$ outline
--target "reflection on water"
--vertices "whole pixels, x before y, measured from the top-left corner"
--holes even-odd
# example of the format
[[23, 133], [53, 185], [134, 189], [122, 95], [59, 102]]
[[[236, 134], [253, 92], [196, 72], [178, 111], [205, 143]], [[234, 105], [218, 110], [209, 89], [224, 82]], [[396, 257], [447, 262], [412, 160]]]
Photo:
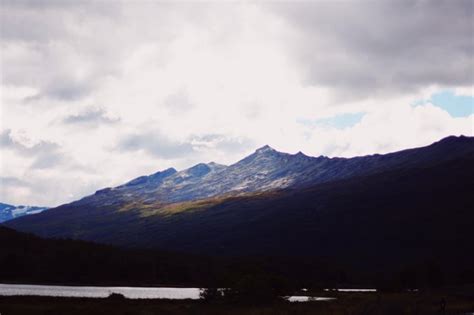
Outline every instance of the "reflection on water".
[[335, 298], [329, 297], [322, 297], [304, 296], [291, 296], [286, 299], [291, 302], [302, 302], [321, 301], [330, 301], [335, 300]]
[[377, 292], [377, 289], [371, 288], [344, 288], [346, 289], [342, 288], [344, 289], [324, 289], [324, 291], [328, 291], [345, 292], [353, 292], [370, 293]]
[[[160, 287], [105, 287], [83, 286], [63, 286], [41, 285], [28, 285], [6, 284], [0, 284], [0, 296], [43, 296], [66, 297], [79, 297], [102, 298], [108, 297], [112, 293], [122, 294], [124, 297], [132, 299], [193, 299], [195, 300], [200, 298], [200, 288], [182, 288]], [[287, 297], [288, 301], [293, 302], [326, 301], [330, 301], [336, 299], [329, 297], [295, 296]]]
[[89, 297], [102, 298], [107, 297], [112, 293], [118, 293], [123, 295], [127, 298], [134, 299], [153, 299], [157, 298], [166, 299], [199, 299], [200, 288], [181, 288], [159, 287], [96, 287], [74, 286], [56, 286], [34, 285], [22, 285], [0, 284], [0, 295], [6, 296], [19, 295], [49, 296], [66, 297]]

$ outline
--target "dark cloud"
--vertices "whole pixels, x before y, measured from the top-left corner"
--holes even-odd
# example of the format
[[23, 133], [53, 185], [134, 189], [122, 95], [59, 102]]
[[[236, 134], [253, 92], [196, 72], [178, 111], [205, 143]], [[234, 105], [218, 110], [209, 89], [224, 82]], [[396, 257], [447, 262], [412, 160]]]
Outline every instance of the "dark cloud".
[[[66, 37], [68, 33], [64, 16], [58, 13], [57, 9], [66, 8], [59, 3], [55, 4], [50, 1], [7, 1], [0, 2], [1, 11], [0, 16], [1, 35], [3, 40], [8, 40], [20, 42], [25, 42], [30, 41], [37, 42], [55, 40]], [[70, 1], [62, 1], [65, 3], [73, 3]], [[56, 12], [56, 19], [52, 18]]]
[[64, 101], [73, 101], [81, 99], [91, 94], [98, 86], [99, 79], [104, 75], [111, 73], [107, 67], [100, 64], [88, 71], [84, 72], [83, 69], [88, 66], [90, 61], [100, 63], [100, 58], [83, 54], [76, 54], [74, 46], [66, 43], [59, 44], [37, 43], [10, 43], [2, 37], [2, 42], [6, 48], [1, 60], [3, 68], [2, 71], [2, 79], [5, 84], [17, 86], [26, 86], [33, 87], [38, 90], [37, 94], [28, 98], [26, 101], [33, 101], [43, 99], [61, 100]]
[[41, 96], [45, 96], [53, 99], [57, 99], [67, 101], [71, 101], [78, 100], [90, 94], [95, 88], [86, 82], [83, 82], [68, 78], [61, 82], [53, 82], [48, 86], [44, 88]]
[[24, 181], [15, 177], [0, 177], [0, 189], [1, 189], [6, 186], [25, 187], [26, 187], [29, 185]]
[[0, 133], [0, 147], [5, 148], [11, 148], [14, 144], [14, 143], [10, 135], [10, 132], [12, 132], [8, 129], [3, 131]]
[[138, 133], [126, 136], [117, 144], [117, 149], [121, 151], [144, 151], [153, 156], [166, 159], [171, 159], [185, 157], [189, 157], [194, 151], [192, 144], [186, 142], [184, 143], [174, 141], [163, 135], [157, 131], [147, 131], [149, 132]]
[[70, 115], [63, 119], [63, 123], [68, 124], [84, 124], [91, 125], [108, 124], [112, 124], [117, 122], [120, 120], [117, 118], [110, 118], [107, 114], [104, 109], [100, 108], [93, 108], [85, 111], [79, 114], [75, 115]]
[[58, 165], [65, 161], [65, 157], [61, 150], [59, 145], [55, 143], [47, 141], [41, 141], [31, 146], [27, 146], [15, 140], [11, 135], [11, 130], [7, 129], [0, 133], [0, 148], [12, 150], [21, 155], [32, 158], [34, 159], [30, 167], [34, 169], [41, 169], [50, 168]]
[[2, 80], [5, 84], [34, 87], [39, 93], [25, 100], [30, 102], [42, 99], [49, 99], [65, 101], [75, 101], [90, 95], [99, 87], [101, 79], [107, 76], [116, 75], [118, 66], [117, 59], [120, 55], [121, 50], [112, 45], [114, 36], [111, 36], [106, 28], [112, 29], [120, 16], [120, 5], [114, 2], [70, 1], [0, 1], [0, 33], [2, 48]]
[[59, 146], [54, 143], [46, 141], [41, 141], [32, 146], [27, 146], [15, 140], [11, 135], [11, 130], [7, 129], [0, 133], [0, 145], [5, 148], [10, 149], [17, 151], [26, 155], [35, 154], [41, 154], [58, 150]]
[[0, 31], [2, 39], [15, 41], [40, 43], [67, 38], [74, 30], [70, 23], [74, 21], [80, 23], [86, 18], [93, 16], [99, 16], [103, 18], [120, 15], [120, 5], [111, 1], [96, 1], [82, 0], [78, 1], [62, 0], [49, 0], [45, 1], [29, 0], [2, 0], [0, 3]]
[[[470, 0], [450, 0], [324, 1], [262, 3], [262, 11], [272, 12], [288, 22], [289, 31], [277, 38], [285, 50], [290, 49], [291, 57], [299, 66], [306, 84], [331, 87], [342, 97], [361, 97], [411, 92], [433, 84], [445, 86], [467, 86], [474, 82], [474, 62], [472, 56], [474, 52], [474, 2]], [[81, 99], [100, 89], [101, 79], [120, 73], [120, 65], [142, 42], [166, 43], [172, 40], [185, 21], [208, 27], [211, 16], [234, 9], [228, 5], [154, 3], [143, 1], [131, 3], [104, 1], [17, 1], [5, 0], [0, 3], [0, 32], [3, 44], [8, 44], [2, 57], [2, 75], [4, 82], [14, 85], [23, 85], [39, 88], [38, 98], [50, 98], [68, 101]], [[185, 92], [179, 91], [166, 99], [165, 105], [176, 112], [189, 110], [192, 106]], [[232, 23], [220, 37], [232, 39], [239, 29]], [[125, 29], [121, 26], [131, 24]]]
[[398, 1], [319, 1], [315, 2], [279, 3], [270, 6], [277, 14], [283, 17], [293, 29], [292, 35], [286, 44], [293, 52], [305, 74], [306, 84], [327, 86], [335, 89], [340, 95], [365, 97], [370, 95], [411, 92], [433, 84], [445, 86], [466, 86], [474, 83], [474, 61], [472, 57], [474, 52], [473, 1], [469, 0], [450, 1], [446, 0], [428, 1], [402, 0]]
[[57, 152], [51, 152], [47, 154], [39, 154], [33, 162], [30, 167], [30, 168], [35, 169], [44, 169], [53, 168], [63, 163], [64, 161], [64, 156], [61, 154]]

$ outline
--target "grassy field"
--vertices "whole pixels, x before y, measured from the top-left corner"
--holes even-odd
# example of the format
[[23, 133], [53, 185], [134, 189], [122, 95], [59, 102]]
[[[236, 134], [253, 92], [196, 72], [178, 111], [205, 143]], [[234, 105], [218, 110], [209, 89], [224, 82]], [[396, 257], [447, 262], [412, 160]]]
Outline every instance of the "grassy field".
[[[395, 315], [408, 314], [467, 314], [474, 311], [474, 299], [467, 297], [434, 293], [397, 293], [391, 294], [385, 293], [381, 294], [369, 293], [346, 293], [337, 295], [337, 300], [329, 302], [318, 302], [300, 303], [278, 302], [267, 305], [252, 305], [232, 304], [220, 302], [208, 303], [202, 301], [140, 300], [116, 299], [66, 298], [40, 297], [0, 297], [0, 315], [46, 314], [51, 315], [58, 314], [62, 315], [66, 314], [70, 315], [111, 314], [125, 315], [138, 314], [144, 315], [153, 314], [226, 314], [233, 315], [248, 314], [273, 315], [296, 314], [304, 315], [309, 314], [353, 315], [358, 314], [391, 314]], [[446, 302], [445, 312], [441, 311], [441, 302], [444, 298]]]

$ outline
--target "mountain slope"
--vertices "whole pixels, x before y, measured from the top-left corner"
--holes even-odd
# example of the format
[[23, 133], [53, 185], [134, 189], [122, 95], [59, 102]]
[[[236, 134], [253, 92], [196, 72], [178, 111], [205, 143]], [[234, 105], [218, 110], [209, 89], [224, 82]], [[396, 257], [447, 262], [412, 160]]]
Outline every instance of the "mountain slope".
[[[162, 201], [136, 199], [124, 202], [87, 204], [84, 200], [99, 198], [101, 193], [70, 204], [61, 206], [36, 216], [22, 218], [7, 222], [9, 227], [49, 237], [70, 237], [132, 247], [160, 248], [191, 252], [230, 255], [269, 255], [335, 257], [350, 260], [355, 264], [374, 267], [396, 265], [432, 259], [448, 264], [455, 262], [460, 265], [474, 263], [471, 246], [473, 242], [474, 206], [471, 195], [474, 187], [474, 153], [473, 138], [451, 137], [427, 147], [389, 154], [345, 159], [312, 158], [285, 154], [266, 148], [235, 164], [214, 172], [201, 170], [189, 176], [205, 178], [205, 183], [213, 183], [217, 174], [228, 174], [220, 181], [224, 187], [247, 180], [248, 185], [237, 194], [226, 188], [225, 193], [198, 200], [172, 201], [175, 197]], [[290, 177], [297, 180], [280, 190], [266, 189], [265, 184]], [[198, 194], [188, 182], [179, 189], [171, 189], [172, 185], [166, 186], [172, 196], [180, 196], [176, 191]], [[172, 172], [158, 187], [163, 191], [163, 185], [179, 173]], [[264, 190], [252, 190], [256, 182], [263, 186]], [[250, 177], [258, 171], [260, 166], [266, 174]], [[206, 194], [213, 190], [203, 185]], [[144, 196], [154, 195], [147, 191]]]
[[310, 157], [300, 153], [293, 155], [276, 151], [268, 146], [264, 146], [251, 155], [232, 165], [228, 166], [220, 165], [212, 162], [208, 164], [200, 163], [188, 169], [178, 172], [172, 168], [147, 176], [143, 176], [117, 187], [103, 189], [74, 203], [84, 206], [93, 207], [114, 206], [119, 208], [131, 203], [139, 202], [150, 205], [160, 205], [226, 195], [236, 195], [289, 188], [301, 188], [320, 183], [356, 176], [366, 175], [384, 171], [392, 168], [405, 167], [438, 163], [461, 156], [473, 150], [474, 144], [473, 138], [463, 137], [448, 137], [439, 142], [427, 147], [414, 149], [383, 155], [375, 155], [352, 158], [346, 158]]
[[26, 206], [22, 205], [18, 206], [10, 205], [11, 204], [0, 203], [0, 223], [19, 217], [27, 215], [36, 214], [48, 209], [47, 207]]

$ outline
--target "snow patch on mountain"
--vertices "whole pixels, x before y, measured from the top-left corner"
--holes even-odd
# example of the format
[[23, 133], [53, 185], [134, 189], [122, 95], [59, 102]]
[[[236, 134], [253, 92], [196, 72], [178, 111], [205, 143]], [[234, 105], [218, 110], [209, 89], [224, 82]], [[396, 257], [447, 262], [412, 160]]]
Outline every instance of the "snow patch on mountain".
[[0, 223], [19, 217], [27, 215], [37, 214], [49, 209], [46, 207], [27, 206], [23, 205], [15, 206], [10, 204], [0, 203]]

